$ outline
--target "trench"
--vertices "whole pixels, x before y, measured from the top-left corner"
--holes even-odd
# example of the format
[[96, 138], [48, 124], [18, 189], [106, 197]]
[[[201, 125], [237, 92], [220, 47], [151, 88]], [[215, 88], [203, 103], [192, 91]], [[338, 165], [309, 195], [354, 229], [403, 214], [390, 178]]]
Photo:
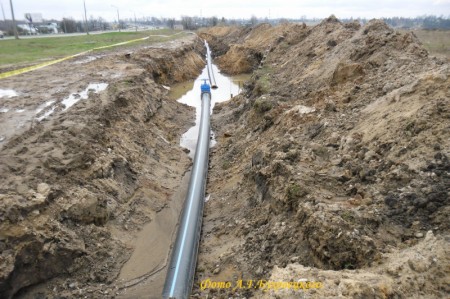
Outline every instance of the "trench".
[[[208, 73], [206, 65], [205, 67], [200, 75], [194, 80], [176, 84], [171, 89], [169, 95], [170, 98], [179, 102], [195, 108], [196, 109], [195, 120], [195, 125], [188, 129], [182, 136], [180, 140], [180, 146], [188, 150], [189, 150], [189, 157], [193, 159], [196, 147], [201, 113], [201, 93], [200, 86], [203, 82], [202, 79], [208, 79]], [[247, 74], [229, 77], [221, 74], [217, 66], [213, 64], [212, 66], [215, 76], [216, 82], [219, 88], [215, 89], [211, 89], [211, 115], [215, 104], [217, 103], [226, 101], [240, 93], [244, 82], [249, 79], [251, 75]], [[214, 132], [211, 130], [211, 140], [210, 147], [213, 147], [216, 143]]]
[[[134, 242], [135, 248], [130, 258], [123, 266], [117, 281], [122, 286], [123, 290], [117, 298], [161, 298], [162, 291], [167, 270], [166, 264], [168, 263], [170, 247], [175, 238], [178, 219], [186, 196], [190, 175], [188, 171], [183, 177], [177, 190], [166, 207], [155, 215], [151, 222], [147, 223], [138, 234]], [[200, 86], [204, 79], [208, 78], [207, 66], [195, 80], [188, 81], [170, 86], [169, 98], [195, 108], [195, 125], [188, 129], [180, 138], [180, 146], [189, 150], [188, 156], [194, 159], [201, 113], [201, 93]], [[251, 75], [243, 75], [228, 77], [220, 73], [217, 66], [213, 65], [217, 84], [220, 88], [212, 90], [211, 113], [215, 103], [226, 101], [237, 94], [242, 90], [243, 82], [249, 79]], [[212, 132], [210, 147], [217, 143]]]

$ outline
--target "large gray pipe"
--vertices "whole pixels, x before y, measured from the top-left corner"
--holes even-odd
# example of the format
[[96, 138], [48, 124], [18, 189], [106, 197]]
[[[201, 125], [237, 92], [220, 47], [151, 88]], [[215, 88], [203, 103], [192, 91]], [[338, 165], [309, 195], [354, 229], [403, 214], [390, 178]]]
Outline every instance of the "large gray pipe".
[[201, 95], [202, 105], [200, 125], [198, 138], [193, 166], [187, 194], [179, 224], [176, 240], [174, 245], [162, 295], [165, 298], [188, 298], [192, 290], [201, 230], [205, 190], [208, 167], [209, 155], [210, 133], [210, 109], [211, 95], [209, 85], [205, 82], [201, 87], [202, 91]]
[[211, 52], [209, 46], [207, 42], [205, 40], [205, 44], [207, 51], [207, 67], [208, 75], [211, 86], [211, 88], [215, 89], [218, 88], [214, 75], [212, 64]]

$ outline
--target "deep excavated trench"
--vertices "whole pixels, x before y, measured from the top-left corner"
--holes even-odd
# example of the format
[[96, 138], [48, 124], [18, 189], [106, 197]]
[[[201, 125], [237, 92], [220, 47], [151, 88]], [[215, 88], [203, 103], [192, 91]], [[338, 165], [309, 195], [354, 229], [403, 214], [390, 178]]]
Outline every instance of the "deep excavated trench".
[[[105, 56], [85, 64], [79, 70], [70, 63], [50, 67], [45, 71], [56, 76], [50, 82], [56, 85], [60, 77], [74, 78], [64, 83], [64, 88], [38, 85], [39, 71], [24, 74], [21, 80], [4, 79], [5, 87], [16, 90], [20, 96], [7, 102], [34, 108], [49, 100], [56, 99], [54, 112], [34, 130], [29, 130], [12, 139], [1, 152], [1, 197], [0, 216], [7, 220], [1, 223], [3, 253], [6, 257], [0, 283], [0, 297], [34, 298], [38, 294], [76, 298], [92, 297], [101, 298], [111, 293], [122, 298], [160, 297], [165, 272], [159, 269], [164, 267], [175, 227], [185, 194], [182, 187], [187, 185], [189, 158], [181, 149], [179, 138], [192, 121], [186, 107], [168, 98], [166, 86], [174, 86], [170, 96], [179, 93], [179, 97], [196, 87], [197, 81], [186, 81], [201, 74], [199, 80], [205, 77], [201, 70], [205, 63], [202, 58], [203, 44], [191, 36], [178, 41], [136, 50], [131, 56], [120, 53]], [[90, 93], [88, 97], [64, 111], [62, 100], [74, 92], [84, 90], [90, 82], [108, 82], [108, 88], [98, 94]], [[213, 92], [214, 100], [225, 100], [238, 92], [236, 85], [225, 78], [221, 89]], [[77, 70], [84, 81], [68, 75]], [[30, 81], [25, 91], [22, 80]], [[31, 256], [35, 259], [32, 265], [26, 262]], [[43, 202], [35, 200], [36, 196], [43, 198]], [[183, 101], [191, 102], [186, 94]], [[192, 103], [199, 99], [194, 94]], [[16, 227], [27, 227], [23, 232]], [[218, 81], [224, 78], [217, 74]]]
[[[157, 213], [152, 221], [145, 225], [139, 233], [135, 242], [136, 246], [131, 257], [122, 268], [118, 281], [126, 287], [118, 298], [138, 298], [143, 296], [153, 298], [160, 298], [167, 269], [168, 255], [170, 247], [173, 241], [178, 219], [183, 205], [191, 172], [185, 174], [177, 191], [172, 197], [167, 207]], [[170, 98], [196, 109], [195, 118], [195, 125], [183, 134], [180, 140], [180, 146], [189, 150], [188, 156], [194, 158], [200, 122], [201, 106], [202, 102], [200, 88], [203, 79], [208, 78], [208, 66], [206, 66], [195, 80], [178, 83], [172, 86], [169, 94]], [[222, 75], [216, 65], [212, 65], [218, 89], [211, 89], [211, 114], [216, 103], [226, 101], [241, 92], [244, 81], [248, 79], [250, 75], [244, 75], [229, 77]], [[210, 147], [215, 145], [214, 133], [211, 131]]]

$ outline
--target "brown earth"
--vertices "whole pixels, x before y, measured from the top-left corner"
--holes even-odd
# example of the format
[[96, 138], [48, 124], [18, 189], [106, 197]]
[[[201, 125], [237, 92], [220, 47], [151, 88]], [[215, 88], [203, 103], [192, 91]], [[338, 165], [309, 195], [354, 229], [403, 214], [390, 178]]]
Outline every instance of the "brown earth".
[[[218, 143], [212, 150], [204, 224], [193, 297], [224, 298], [444, 298], [449, 292], [449, 135], [450, 70], [448, 61], [430, 56], [413, 33], [400, 34], [375, 19], [362, 28], [358, 23], [343, 24], [332, 16], [315, 27], [288, 23], [275, 27], [265, 24], [253, 28], [219, 27], [200, 31], [200, 35], [209, 41], [221, 70], [232, 74], [255, 71], [243, 94], [215, 107], [213, 121]], [[166, 85], [196, 77], [204, 66], [202, 42], [193, 36], [168, 43], [101, 52], [0, 81], [0, 89], [13, 89], [19, 93], [17, 97], [1, 98], [0, 107], [10, 109], [0, 113], [0, 298], [134, 298], [159, 297], [165, 259], [179, 209], [183, 183], [190, 161], [178, 145], [179, 137], [192, 121], [193, 111], [167, 98]], [[66, 111], [62, 100], [74, 92], [77, 98], [90, 83], [108, 83], [107, 89], [98, 93], [93, 92]], [[297, 283], [311, 281], [322, 282], [323, 288], [309, 290], [269, 289], [262, 281]], [[244, 282], [241, 289], [199, 289], [200, 282], [208, 278], [214, 281]], [[251, 279], [255, 288], [244, 288]], [[36, 119], [50, 113], [42, 122]]]
[[[195, 297], [223, 298], [443, 298], [449, 295], [450, 267], [449, 236], [450, 66], [448, 60], [431, 56], [413, 33], [399, 34], [381, 21], [373, 20], [363, 27], [356, 23], [344, 24], [331, 17], [313, 27], [289, 24], [274, 27], [263, 25], [253, 28], [227, 30], [214, 28], [200, 33], [210, 44], [222, 70], [232, 74], [255, 70], [243, 93], [230, 101], [216, 106], [212, 120], [218, 143], [212, 151], [207, 191], [211, 196], [205, 207], [204, 224], [194, 289]], [[259, 280], [289, 282], [318, 281], [323, 283], [323, 288], [316, 290], [270, 290], [245, 286], [251, 279], [255, 283]], [[206, 279], [231, 282], [234, 287], [240, 278], [244, 283], [244, 288], [200, 288], [200, 283]]]
[[[157, 218], [159, 213], [172, 207], [171, 199], [180, 187], [183, 177], [191, 162], [179, 145], [179, 138], [192, 122], [194, 110], [167, 98], [167, 89], [163, 86], [196, 78], [204, 66], [202, 41], [193, 35], [167, 43], [144, 45], [121, 50], [101, 52], [0, 81], [0, 89], [12, 89], [19, 93], [17, 97], [1, 98], [1, 107], [8, 107], [10, 111], [0, 114], [2, 140], [0, 154], [0, 298], [113, 298], [131, 284], [126, 280], [116, 280], [122, 267], [140, 241], [135, 238], [143, 226]], [[82, 99], [66, 111], [62, 100], [71, 94], [83, 91], [91, 83], [108, 83], [107, 89], [99, 93], [89, 92], [89, 99]], [[168, 249], [152, 247], [155, 255], [168, 255]], [[53, 108], [53, 113], [40, 122], [35, 118], [51, 112]], [[27, 110], [19, 114], [16, 109]], [[150, 229], [150, 234], [159, 233]], [[48, 101], [54, 102], [45, 106]]]

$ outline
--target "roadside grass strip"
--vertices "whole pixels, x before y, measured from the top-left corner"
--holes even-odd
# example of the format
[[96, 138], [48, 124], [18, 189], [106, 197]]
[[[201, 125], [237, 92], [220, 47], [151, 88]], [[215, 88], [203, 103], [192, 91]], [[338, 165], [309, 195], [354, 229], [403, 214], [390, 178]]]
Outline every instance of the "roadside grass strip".
[[[101, 50], [114, 47], [128, 44], [149, 39], [149, 38], [153, 36], [148, 36], [146, 37], [118, 43], [110, 45], [98, 47], [73, 55], [58, 59], [46, 62], [31, 66], [11, 71], [5, 72], [0, 74], [0, 79], [2, 79], [10, 77], [29, 72], [35, 70], [43, 68], [60, 62], [80, 56], [97, 50]], [[165, 37], [170, 37], [169, 35]]]

